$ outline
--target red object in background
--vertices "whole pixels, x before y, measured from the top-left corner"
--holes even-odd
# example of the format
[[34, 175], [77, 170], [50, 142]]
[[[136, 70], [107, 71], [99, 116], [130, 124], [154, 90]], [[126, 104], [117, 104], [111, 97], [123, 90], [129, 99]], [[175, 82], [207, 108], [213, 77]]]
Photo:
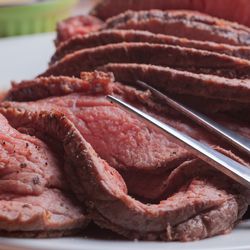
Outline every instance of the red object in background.
[[77, 16], [71, 17], [62, 21], [58, 23], [57, 28], [57, 37], [55, 42], [56, 46], [70, 38], [77, 35], [84, 35], [84, 34], [98, 30], [102, 25], [102, 21], [95, 17], [86, 15], [87, 16]]
[[104, 20], [112, 16], [116, 15], [129, 9], [134, 10], [138, 10], [159, 9], [163, 10], [172, 9], [184, 9], [195, 10], [212, 15], [217, 17], [222, 18], [229, 20], [238, 22], [245, 25], [250, 26], [250, 0], [129, 0], [131, 1], [123, 0], [104, 0], [91, 12], [98, 17]]

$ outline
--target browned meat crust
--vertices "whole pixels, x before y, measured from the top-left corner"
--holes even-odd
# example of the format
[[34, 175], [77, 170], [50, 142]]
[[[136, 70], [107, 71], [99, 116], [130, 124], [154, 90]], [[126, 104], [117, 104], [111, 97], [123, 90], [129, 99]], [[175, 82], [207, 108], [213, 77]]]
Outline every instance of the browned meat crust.
[[114, 80], [112, 74], [103, 73], [96, 71], [92, 73], [85, 72], [81, 74], [81, 79], [61, 76], [55, 77], [48, 77], [50, 78], [43, 77], [28, 81], [22, 81], [22, 84], [13, 82], [11, 88], [6, 95], [5, 99], [9, 100], [22, 101], [31, 101], [41, 99], [52, 96], [61, 96], [73, 93], [77, 93], [82, 92], [95, 94], [100, 93], [108, 93], [108, 84]]
[[45, 72], [41, 76], [59, 75], [72, 76], [79, 76], [81, 71], [85, 71], [94, 70], [98, 67], [110, 63], [139, 63], [173, 67], [178, 69], [190, 71], [198, 73], [205, 73], [223, 76], [230, 78], [248, 78], [250, 74], [250, 61], [245, 60], [220, 54], [206, 51], [180, 47], [178, 46], [154, 44], [142, 43], [120, 43], [118, 44], [110, 44], [94, 48], [80, 50], [68, 55], [57, 63], [53, 65]]
[[211, 75], [190, 73], [191, 72], [181, 71], [170, 68], [151, 65], [139, 64], [109, 64], [101, 68], [114, 74], [116, 80], [123, 83], [129, 83], [136, 86], [136, 80], [141, 80], [147, 82], [162, 91], [173, 94], [182, 94], [191, 96], [191, 98], [194, 96], [207, 97], [217, 99], [223, 99], [225, 102], [229, 100], [249, 104], [250, 100], [249, 98], [250, 94], [250, 81], [247, 79], [243, 80], [235, 79], [230, 79]]
[[74, 37], [64, 42], [57, 48], [55, 53], [52, 58], [50, 65], [61, 59], [68, 54], [72, 53], [78, 50], [95, 47], [103, 45], [110, 44], [125, 42], [143, 42], [159, 44], [177, 45], [182, 47], [193, 48], [210, 51], [237, 57], [244, 59], [250, 59], [250, 48], [247, 46], [236, 46], [224, 44], [219, 44], [207, 41], [206, 42], [202, 41], [190, 40], [186, 38], [180, 38], [178, 37], [159, 34], [155, 34], [147, 31], [135, 30], [112, 30], [104, 30], [84, 35], [85, 36], [79, 35]]
[[250, 26], [250, 22], [249, 13], [250, 9], [248, 0], [189, 0], [131, 0], [127, 1], [121, 0], [103, 0], [93, 9], [91, 13], [97, 16], [102, 19], [106, 19], [112, 16], [114, 16], [127, 10], [142, 10], [159, 9], [163, 10], [172, 9], [178, 9], [182, 10], [185, 9], [196, 10], [217, 17], [222, 18]]
[[111, 18], [107, 20], [104, 26], [104, 29], [124, 29], [147, 30], [151, 32], [188, 38], [194, 40], [211, 41], [221, 43], [236, 45], [250, 45], [250, 29], [244, 26], [218, 19], [198, 12], [188, 11], [180, 11], [174, 10], [170, 11], [150, 10], [148, 11], [127, 11], [117, 16]]

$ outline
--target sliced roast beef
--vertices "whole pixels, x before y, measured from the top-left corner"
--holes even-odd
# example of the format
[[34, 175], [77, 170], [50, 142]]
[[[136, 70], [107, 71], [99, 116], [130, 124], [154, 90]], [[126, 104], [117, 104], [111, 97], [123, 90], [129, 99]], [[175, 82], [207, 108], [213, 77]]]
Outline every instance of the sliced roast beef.
[[100, 93], [104, 94], [109, 92], [109, 83], [114, 80], [112, 74], [104, 73], [96, 71], [92, 73], [85, 72], [81, 75], [81, 79], [61, 76], [48, 78], [44, 77], [38, 78], [31, 81], [22, 81], [21, 84], [13, 82], [12, 87], [5, 96], [5, 99], [19, 101], [29, 101], [41, 99], [52, 96], [61, 96], [73, 93], [83, 92], [88, 93]]
[[81, 49], [91, 48], [103, 45], [116, 43], [127, 42], [142, 42], [176, 45], [184, 47], [193, 48], [215, 52], [237, 57], [245, 59], [250, 59], [250, 48], [247, 46], [235, 46], [224, 44], [219, 44], [211, 42], [207, 42], [186, 39], [173, 36], [164, 35], [160, 34], [154, 34], [150, 32], [146, 31], [136, 30], [114, 30], [105, 30], [84, 35], [85, 36], [75, 36], [65, 42], [62, 43], [57, 49], [51, 60], [51, 64], [61, 59], [66, 55]]
[[59, 75], [72, 76], [79, 76], [81, 71], [86, 71], [93, 70], [100, 66], [110, 63], [137, 63], [152, 64], [171, 67], [198, 73], [206, 73], [224, 76], [230, 78], [248, 78], [250, 73], [250, 61], [224, 55], [212, 52], [188, 48], [183, 48], [178, 46], [154, 44], [142, 43], [119, 43], [117, 44], [110, 44], [93, 48], [85, 49], [77, 51], [66, 56], [57, 63], [53, 65], [45, 72], [41, 76]]
[[[85, 227], [88, 221], [73, 194], [70, 190], [64, 176], [63, 162], [59, 156], [50, 149], [47, 145], [37, 138], [24, 134], [12, 128], [4, 117], [0, 114], [0, 149], [1, 147], [0, 166], [0, 234], [20, 236], [34, 236], [41, 237], [69, 235]], [[17, 118], [13, 116], [13, 120]]]
[[83, 93], [42, 99], [35, 102], [3, 102], [0, 107], [8, 108], [10, 106], [33, 111], [50, 110], [56, 110], [66, 115], [75, 125], [84, 137], [106, 161], [117, 169], [121, 169], [138, 170], [143, 169], [144, 171], [157, 170], [162, 171], [168, 168], [173, 168], [181, 162], [187, 157], [187, 152], [175, 144], [170, 142], [166, 137], [155, 131], [149, 128], [136, 119], [136, 118], [110, 103], [103, 95], [90, 95]]
[[234, 45], [250, 45], [250, 29], [246, 27], [209, 16], [198, 12], [188, 11], [180, 11], [174, 10], [170, 11], [152, 10], [146, 11], [127, 11], [107, 20], [104, 26], [104, 29], [124, 29], [147, 30], [154, 33], [159, 33], [163, 34], [189, 38], [189, 39], [205, 41], [211, 41], [219, 43], [224, 43]]
[[[156, 199], [164, 193], [164, 186], [162, 186], [170, 171], [190, 156], [187, 152], [172, 142], [167, 138], [140, 122], [134, 117], [108, 102], [104, 96], [107, 92], [96, 94], [95, 90], [91, 93], [84, 87], [81, 93], [70, 94], [65, 96], [53, 97], [52, 91], [49, 99], [47, 94], [43, 97], [35, 95], [36, 90], [40, 89], [42, 85], [51, 86], [47, 83], [55, 81], [56, 77], [39, 78], [29, 82], [26, 81], [14, 87], [10, 92], [10, 100], [25, 101], [29, 102], [3, 102], [1, 106], [4, 110], [10, 107], [22, 108], [26, 110], [38, 111], [45, 110], [56, 110], [61, 112], [67, 116], [75, 125], [84, 137], [93, 147], [98, 154], [121, 173], [128, 182], [129, 192], [135, 195], [152, 200]], [[185, 120], [180, 120], [179, 116], [172, 115], [168, 108], [154, 102], [148, 92], [142, 92], [130, 87], [124, 86], [117, 83], [112, 83], [112, 77], [107, 75], [110, 79], [110, 92], [120, 97], [178, 129], [185, 132], [195, 138], [207, 142], [212, 145], [218, 144], [218, 140], [212, 136], [208, 135], [198, 127]], [[147, 187], [149, 188], [148, 181], [150, 173], [151, 177], [150, 183], [155, 186], [158, 180], [158, 188], [148, 192]], [[100, 81], [97, 89], [104, 89], [108, 82]], [[29, 101], [35, 100], [34, 96], [38, 98], [34, 103]], [[100, 76], [100, 73], [96, 72], [93, 75]], [[74, 80], [68, 84], [75, 85]], [[72, 85], [69, 89], [75, 89]], [[90, 73], [83, 73], [82, 78], [86, 74]], [[60, 82], [58, 82], [58, 89], [59, 88]], [[104, 87], [100, 88], [101, 83]], [[64, 86], [64, 82], [60, 83]]]
[[102, 26], [102, 21], [97, 18], [93, 16], [88, 15], [90, 16], [84, 15], [86, 16], [77, 16], [71, 17], [62, 21], [58, 22], [57, 27], [57, 37], [55, 42], [56, 46], [58, 46], [63, 42], [71, 38], [72, 37], [79, 35], [83, 35], [97, 30]]
[[[239, 221], [246, 210], [247, 206], [247, 202], [246, 198], [240, 194], [237, 185], [233, 183], [225, 177], [221, 175], [219, 183], [212, 177], [219, 174], [214, 172], [208, 166], [200, 161], [194, 161], [186, 163], [184, 169], [191, 164], [200, 171], [204, 168], [205, 174], [185, 178], [172, 194], [158, 204], [145, 204], [135, 199], [128, 195], [126, 185], [119, 173], [106, 162], [98, 156], [91, 146], [84, 139], [71, 122], [62, 115], [55, 113], [42, 112], [38, 113], [29, 112], [21, 109], [17, 110], [10, 107], [6, 113], [11, 121], [13, 116], [20, 116], [15, 125], [29, 127], [46, 135], [61, 143], [67, 163], [65, 167], [69, 181], [78, 198], [87, 207], [96, 223], [103, 227], [110, 229], [131, 239], [160, 240], [176, 240], [187, 241], [200, 239], [219, 234], [224, 234], [230, 232], [234, 226]], [[178, 177], [177, 170], [176, 168], [174, 175]], [[180, 165], [179, 171], [184, 168]]]
[[[67, 106], [67, 100], [76, 97], [76, 103], [69, 103], [69, 107], [76, 108], [79, 98], [79, 109], [90, 106], [88, 103], [98, 107], [102, 104], [109, 107], [114, 106], [105, 100], [105, 94], [113, 94], [137, 106], [147, 112], [151, 112], [152, 115], [160, 116], [165, 113], [178, 120], [177, 124], [171, 123], [171, 119], [164, 120], [168, 122], [196, 138], [199, 138], [200, 134], [199, 132], [196, 134], [184, 126], [177, 127], [181, 116], [177, 114], [164, 104], [155, 99], [149, 92], [140, 91], [134, 88], [137, 84], [133, 81], [133, 77], [129, 75], [130, 70], [138, 70], [137, 74], [140, 75], [141, 71], [144, 71], [146, 76], [148, 71], [153, 74], [155, 71], [157, 74], [163, 73], [158, 77], [163, 79], [166, 72], [169, 79], [176, 77], [177, 85], [182, 78], [186, 81], [191, 82], [189, 88], [194, 87], [197, 80], [197, 86], [201, 82], [198, 89], [197, 94], [201, 96], [199, 100], [203, 99], [207, 100], [204, 91], [211, 94], [211, 101], [215, 95], [217, 100], [217, 95], [210, 85], [216, 85], [217, 92], [221, 87], [225, 88], [224, 94], [220, 95], [221, 103], [226, 105], [228, 101], [235, 100], [235, 103], [240, 103], [248, 105], [248, 101], [247, 96], [241, 95], [242, 87], [246, 93], [248, 83], [246, 80], [237, 82], [236, 80], [226, 84], [229, 79], [204, 75], [204, 79], [198, 75], [156, 66], [145, 65], [121, 64], [110, 64], [103, 67], [107, 69], [113, 69], [114, 73], [125, 72], [126, 79], [131, 79], [130, 83], [133, 87], [128, 86], [115, 82], [112, 74], [98, 71], [92, 72], [81, 72], [81, 79], [65, 77], [43, 77], [28, 81], [24, 81], [19, 84], [15, 83], [6, 96], [5, 100], [22, 102], [15, 105], [22, 105], [31, 109], [36, 110], [36, 104], [41, 103], [52, 105], [59, 103], [65, 98], [66, 102], [62, 101], [63, 105], [59, 104], [62, 108]], [[164, 92], [168, 92], [168, 84], [160, 80], [156, 83], [149, 81], [152, 85]], [[220, 114], [221, 121], [228, 125], [235, 123], [240, 123], [240, 121], [234, 121], [234, 119], [228, 119], [228, 116]], [[185, 98], [189, 96], [194, 97], [194, 90], [192, 93], [188, 92], [183, 95], [181, 91], [179, 95]], [[89, 83], [88, 89], [84, 83], [81, 87], [76, 80], [85, 82], [87, 78]], [[47, 91], [42, 95], [37, 95], [36, 92], [44, 93], [40, 90], [46, 85]], [[213, 78], [214, 82], [209, 83], [208, 78]], [[208, 140], [212, 136], [205, 137], [201, 140]], [[240, 99], [236, 99], [236, 93], [240, 94]], [[8, 106], [8, 102], [4, 102], [1, 106]], [[87, 101], [92, 99], [97, 101], [97, 103]], [[139, 78], [148, 82], [148, 78]], [[244, 127], [244, 123], [240, 124], [239, 128]], [[24, 102], [32, 103], [35, 105], [28, 105]], [[64, 80], [66, 79], [68, 80], [66, 86]], [[57, 81], [57, 86], [52, 84]], [[54, 91], [56, 86], [59, 91]], [[176, 88], [182, 89], [181, 85]], [[40, 102], [29, 102], [38, 100]], [[248, 135], [244, 131], [244, 136]], [[121, 77], [118, 74], [117, 78]], [[196, 128], [194, 131], [198, 131]]]
[[[32, 81], [25, 81], [20, 84], [15, 84], [9, 93], [7, 99], [19, 101], [29, 101], [43, 99], [37, 102], [19, 103], [11, 103], [12, 106], [35, 110], [57, 110], [67, 115], [70, 120], [74, 122], [86, 140], [91, 143], [97, 152], [105, 159], [117, 169], [122, 172], [124, 176], [137, 175], [137, 183], [128, 182], [129, 192], [146, 199], [155, 200], [164, 192], [163, 188], [151, 189], [150, 192], [145, 189], [149, 184], [146, 177], [151, 175], [144, 172], [161, 172], [161, 174], [154, 174], [155, 178], [150, 177], [152, 185], [160, 182], [159, 177], [164, 182], [169, 173], [169, 169], [172, 169], [185, 160], [189, 156], [186, 152], [176, 145], [170, 142], [164, 137], [150, 130], [131, 116], [129, 116], [123, 111], [112, 105], [102, 96], [93, 96], [94, 90], [91, 96], [88, 95], [89, 91], [86, 85], [79, 85], [80, 79], [71, 79], [67, 77], [52, 77], [48, 78], [39, 78]], [[100, 72], [95, 72], [92, 81], [97, 84], [92, 87], [104, 90], [107, 84], [108, 78], [113, 79], [110, 75], [104, 75], [100, 76]], [[50, 96], [55, 96], [69, 94], [69, 90], [81, 91], [82, 93], [44, 99]], [[83, 73], [83, 78], [91, 74]], [[10, 104], [6, 102], [3, 106], [8, 107]], [[161, 155], [163, 150], [166, 155]], [[60, 90], [67, 90], [64, 93]], [[139, 186], [144, 188], [140, 190]], [[46, 89], [45, 92], [40, 90]], [[154, 145], [158, 145], [157, 149]]]
[[179, 101], [203, 112], [210, 113], [215, 113], [228, 111], [231, 113], [237, 113], [242, 110], [249, 111], [249, 98], [250, 84], [249, 80], [230, 79], [209, 75], [192, 73], [183, 71], [175, 70], [171, 68], [150, 65], [136, 64], [109, 64], [100, 68], [113, 73], [116, 79], [121, 82], [134, 86], [136, 86], [136, 81], [141, 80], [164, 92]]
[[110, 17], [114, 16], [127, 10], [142, 10], [159, 9], [163, 10], [172, 9], [178, 9], [182, 10], [185, 9], [196, 10], [210, 15], [240, 23], [250, 26], [250, 20], [249, 15], [250, 9], [248, 0], [237, 0], [239, 1], [231, 0], [166, 0], [132, 0], [128, 1], [120, 0], [103, 0], [93, 9], [91, 13], [98, 17], [102, 19], [106, 19]]

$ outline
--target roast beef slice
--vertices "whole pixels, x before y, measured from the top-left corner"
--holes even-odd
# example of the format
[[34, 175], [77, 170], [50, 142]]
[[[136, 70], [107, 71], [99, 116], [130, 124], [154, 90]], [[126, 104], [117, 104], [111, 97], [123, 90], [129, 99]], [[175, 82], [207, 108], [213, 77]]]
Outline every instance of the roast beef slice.
[[249, 4], [248, 0], [241, 0], [237, 1], [233, 0], [170, 0], [166, 1], [162, 0], [132, 0], [128, 1], [118, 0], [103, 0], [93, 9], [91, 13], [102, 19], [106, 19], [110, 17], [114, 16], [127, 10], [142, 10], [159, 9], [163, 10], [174, 9], [181, 9], [179, 10], [187, 9], [194, 10], [209, 14], [210, 15], [221, 18], [244, 24], [245, 25], [250, 26], [249, 12], [250, 12]]
[[191, 71], [197, 73], [213, 74], [230, 78], [249, 78], [250, 65], [249, 61], [225, 55], [207, 51], [181, 47], [177, 46], [157, 44], [139, 43], [119, 43], [117, 44], [110, 44], [93, 48], [85, 49], [69, 54], [61, 60], [47, 69], [41, 76], [74, 76], [79, 77], [81, 71], [90, 71], [109, 63], [133, 63], [150, 64], [162, 66], [166, 66], [187, 71]]
[[220, 44], [208, 41], [205, 42], [203, 41], [190, 40], [186, 38], [180, 38], [178, 37], [160, 34], [155, 34], [147, 31], [137, 30], [120, 30], [112, 29], [110, 30], [103, 30], [96, 32], [89, 33], [84, 35], [78, 35], [72, 37], [66, 41], [61, 43], [56, 49], [56, 51], [51, 60], [51, 64], [61, 59], [68, 54], [82, 49], [91, 48], [108, 44], [112, 44], [124, 42], [144, 42], [158, 44], [165, 44], [181, 46], [182, 47], [193, 48], [210, 51], [237, 57], [244, 59], [250, 59], [250, 50], [248, 46], [236, 46], [225, 44]]
[[104, 29], [124, 29], [147, 30], [154, 33], [159, 33], [163, 34], [189, 38], [189, 39], [205, 41], [210, 41], [235, 45], [249, 45], [250, 41], [250, 29], [244, 26], [215, 18], [198, 12], [183, 10], [179, 11], [177, 10], [163, 11], [159, 10], [137, 11], [138, 12], [129, 10], [107, 20], [104, 26]]
[[3, 235], [27, 236], [36, 236], [41, 237], [46, 236], [58, 236], [67, 235], [84, 228], [88, 221], [85, 216], [82, 209], [76, 201], [75, 197], [69, 189], [68, 183], [64, 178], [63, 162], [47, 145], [37, 138], [19, 132], [10, 126], [6, 119], [0, 114], [0, 125], [1, 123], [0, 140], [1, 153], [0, 160], [0, 231]]

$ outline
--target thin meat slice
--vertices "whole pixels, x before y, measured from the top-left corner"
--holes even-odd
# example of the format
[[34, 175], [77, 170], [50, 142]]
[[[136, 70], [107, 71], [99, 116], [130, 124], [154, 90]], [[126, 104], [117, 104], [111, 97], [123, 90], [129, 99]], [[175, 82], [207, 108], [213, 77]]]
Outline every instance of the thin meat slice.
[[213, 42], [205, 41], [207, 42], [185, 39], [187, 38], [180, 38], [178, 37], [152, 33], [147, 31], [135, 30], [104, 30], [84, 35], [79, 35], [72, 38], [62, 43], [58, 46], [54, 55], [52, 56], [50, 64], [52, 64], [61, 59], [68, 54], [82, 49], [91, 48], [103, 45], [110, 44], [125, 42], [145, 42], [158, 44], [162, 44], [177, 45], [182, 47], [193, 48], [215, 52], [237, 57], [244, 59], [250, 59], [250, 48], [247, 46], [236, 46], [225, 44], [218, 44]]
[[103, 73], [99, 71], [94, 72], [85, 72], [81, 75], [81, 79], [79, 78], [63, 77], [65, 76], [52, 77], [54, 76], [48, 78], [44, 77], [39, 78], [29, 81], [24, 81], [20, 84], [21, 83], [12, 82], [12, 87], [5, 96], [5, 99], [19, 101], [31, 101], [41, 99], [52, 96], [60, 96], [69, 94], [74, 93], [82, 92], [95, 94], [100, 93], [109, 93], [109, 83], [113, 81], [113, 74]]
[[[240, 101], [236, 101], [228, 99], [225, 99], [215, 98], [211, 96], [206, 97], [200, 96], [191, 95], [175, 94], [169, 94], [172, 98], [194, 109], [203, 113], [210, 114], [208, 115], [216, 114], [218, 115], [224, 113], [228, 115], [232, 115], [236, 116], [240, 119], [243, 118], [242, 114], [249, 112], [249, 103], [245, 103]], [[163, 91], [167, 94], [169, 93], [165, 91]]]
[[208, 166], [200, 161], [195, 163], [198, 169], [206, 167], [208, 172], [207, 177], [197, 176], [191, 178], [187, 178], [175, 192], [167, 198], [163, 200], [158, 204], [145, 204], [135, 199], [128, 195], [126, 185], [121, 176], [118, 172], [98, 156], [91, 146], [84, 139], [71, 122], [62, 115], [55, 113], [51, 113], [44, 112], [36, 113], [9, 108], [8, 117], [19, 116], [18, 122], [18, 126], [26, 126], [50, 136], [55, 140], [61, 143], [67, 163], [65, 167], [69, 181], [78, 198], [89, 210], [95, 222], [101, 226], [110, 229], [131, 239], [160, 240], [168, 241], [173, 240], [190, 241], [210, 237], [214, 235], [229, 233], [235, 225], [241, 218], [247, 208], [247, 199], [239, 193], [237, 186], [225, 177], [220, 176], [220, 183], [210, 176], [214, 175], [209, 174], [210, 170]]
[[163, 10], [172, 9], [178, 9], [182, 10], [185, 9], [196, 10], [210, 15], [240, 23], [245, 25], [250, 26], [250, 21], [249, 14], [250, 10], [249, 1], [247, 0], [188, 0], [132, 0], [128, 1], [120, 0], [103, 0], [95, 6], [95, 8], [90, 12], [94, 15], [104, 20], [112, 16], [114, 16], [127, 10], [142, 10], [159, 9]]
[[141, 64], [109, 64], [100, 68], [114, 74], [116, 80], [120, 82], [135, 85], [137, 80], [141, 80], [166, 93], [178, 95], [180, 100], [183, 94], [192, 101], [193, 97], [209, 98], [217, 100], [220, 99], [224, 104], [229, 101], [233, 101], [236, 106], [238, 102], [241, 109], [245, 103], [245, 107], [248, 107], [250, 100], [249, 98], [250, 94], [250, 81], [248, 80], [231, 79], [215, 76], [203, 74], [197, 74], [189, 72], [176, 70], [171, 68]]
[[196, 110], [209, 115], [217, 113], [219, 118], [224, 112], [230, 116], [234, 116], [238, 120], [242, 120], [249, 121], [249, 117], [244, 115], [249, 112], [249, 89], [249, 83], [247, 79], [243, 80], [235, 79], [229, 79], [212, 75], [198, 74], [161, 67], [152, 65], [134, 64], [108, 64], [99, 68], [101, 70], [113, 73], [116, 79], [120, 82], [133, 86], [138, 87], [137, 80], [140, 80], [145, 82], [182, 103]]
[[165, 11], [157, 10], [149, 10], [147, 11], [127, 11], [109, 19], [105, 22], [104, 29], [125, 29], [146, 30], [155, 33], [159, 33], [163, 34], [189, 38], [194, 40], [209, 41], [234, 45], [250, 45], [250, 28], [212, 17], [198, 12], [183, 10], [180, 11], [176, 10]]
[[58, 156], [44, 143], [35, 137], [24, 134], [12, 128], [4, 117], [0, 114], [0, 152], [1, 150], [0, 162], [0, 234], [7, 235], [13, 235], [21, 237], [26, 236], [47, 237], [68, 235], [73, 234], [85, 227], [88, 222], [88, 220], [69, 188], [64, 176], [63, 163]]
[[[91, 166], [88, 171], [85, 169], [78, 169], [77, 173], [85, 180], [90, 177], [93, 183], [99, 182], [99, 185], [87, 186], [87, 182], [82, 182], [82, 187], [74, 187], [78, 194], [82, 188], [89, 199], [87, 206], [89, 206], [93, 215], [94, 221], [101, 226], [117, 232], [131, 239], [162, 240], [168, 241], [172, 240], [189, 241], [210, 237], [217, 234], [224, 234], [230, 232], [239, 219], [245, 212], [247, 208], [247, 204], [244, 198], [239, 195], [231, 195], [230, 191], [226, 192], [209, 183], [209, 180], [201, 180], [198, 178], [194, 178], [186, 183], [182, 183], [182, 187], [177, 192], [166, 199], [155, 205], [147, 205], [136, 200], [126, 194], [125, 189], [119, 188], [122, 184], [117, 184], [119, 179], [108, 174], [113, 169], [102, 161], [95, 158], [91, 158], [96, 167]], [[90, 191], [95, 187], [94, 193]]]
[[87, 225], [89, 220], [85, 216], [78, 202], [72, 200], [72, 195], [68, 196], [57, 189], [45, 189], [43, 193], [38, 196], [28, 195], [22, 196], [10, 194], [10, 195], [0, 194], [0, 219], [1, 217], [0, 226], [0, 235], [19, 237], [36, 237], [40, 238], [59, 237], [79, 234]]
[[55, 42], [56, 46], [58, 46], [62, 43], [71, 38], [78, 35], [82, 35], [98, 30], [102, 25], [102, 21], [97, 18], [93, 16], [87, 15], [83, 16], [76, 16], [68, 18], [62, 21], [58, 22], [57, 27], [57, 37]]
[[165, 171], [166, 168], [171, 169], [175, 167], [187, 158], [187, 152], [168, 140], [164, 135], [151, 129], [118, 107], [112, 104], [103, 96], [94, 96], [83, 94], [73, 94], [65, 96], [42, 99], [35, 102], [5, 102], [0, 105], [4, 108], [13, 107], [21, 108], [32, 111], [51, 111], [56, 110], [66, 115], [75, 125], [87, 141], [94, 147], [98, 154], [118, 170], [137, 171], [135, 170], [150, 171]]
[[110, 44], [93, 48], [80, 50], [65, 56], [62, 60], [51, 66], [42, 74], [40, 76], [62, 75], [67, 76], [79, 76], [81, 71], [89, 71], [94, 70], [98, 67], [110, 63], [138, 63], [151, 64], [163, 66], [167, 66], [179, 69], [200, 73], [206, 73], [224, 76], [230, 78], [248, 78], [250, 73], [250, 63], [249, 61], [216, 53], [200, 50], [188, 48], [183, 48], [178, 46], [154, 44], [142, 43], [119, 43], [117, 44]]

